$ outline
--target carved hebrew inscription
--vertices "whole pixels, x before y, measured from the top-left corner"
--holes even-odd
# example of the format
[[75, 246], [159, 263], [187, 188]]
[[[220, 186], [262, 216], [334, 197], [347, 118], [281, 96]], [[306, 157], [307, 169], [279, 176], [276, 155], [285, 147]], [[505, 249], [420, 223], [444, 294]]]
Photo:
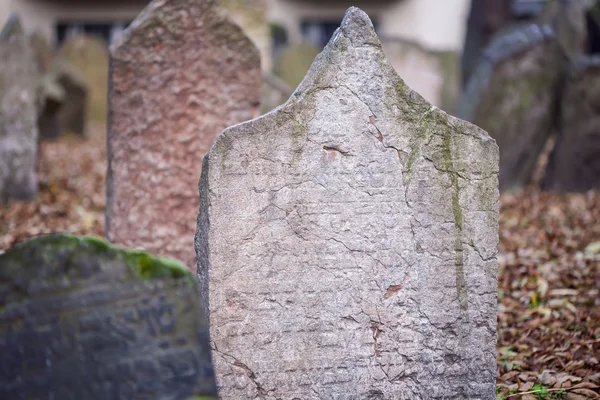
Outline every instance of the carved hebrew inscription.
[[[86, 244], [77, 249], [64, 260], [66, 267], [55, 270], [42, 262], [38, 264], [40, 277], [25, 279], [25, 274], [15, 272], [15, 257], [8, 253], [2, 261], [9, 267], [3, 273], [1, 287], [6, 306], [0, 314], [0, 351], [2, 355], [0, 374], [0, 398], [23, 399], [43, 398], [76, 399], [166, 398], [187, 399], [198, 393], [215, 394], [214, 378], [208, 346], [208, 329], [197, 304], [197, 293], [193, 284], [187, 279], [142, 280], [133, 278], [123, 271], [118, 258], [104, 257], [82, 251]], [[29, 293], [21, 297], [16, 289], [21, 285]], [[39, 261], [50, 254], [45, 246], [45, 255], [29, 261]], [[39, 250], [25, 249], [22, 254], [30, 254]], [[57, 258], [61, 257], [59, 252], [68, 253], [67, 249], [57, 250]], [[22, 264], [21, 268], [27, 270], [30, 266]]]
[[437, 110], [406, 86], [388, 63], [367, 15], [353, 7], [290, 101], [270, 114], [224, 131], [205, 158], [200, 188], [201, 206], [196, 237], [200, 281], [205, 301], [209, 302], [213, 356], [222, 399], [254, 398], [267, 399], [401, 399], [489, 397], [494, 395], [495, 376], [496, 266], [498, 183], [498, 149], [486, 132]]

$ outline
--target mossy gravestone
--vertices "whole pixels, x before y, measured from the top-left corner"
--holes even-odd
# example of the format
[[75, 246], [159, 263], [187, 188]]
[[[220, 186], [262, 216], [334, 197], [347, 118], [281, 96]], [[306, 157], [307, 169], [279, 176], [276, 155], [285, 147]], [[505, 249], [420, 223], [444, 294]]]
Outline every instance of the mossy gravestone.
[[531, 24], [498, 33], [485, 52], [479, 65], [468, 84], [460, 106], [459, 116], [476, 124], [486, 130], [497, 142], [500, 149], [500, 189], [511, 189], [520, 187], [528, 183], [533, 173], [538, 157], [553, 129], [557, 112], [557, 102], [561, 77], [564, 71], [565, 58], [550, 26]]
[[110, 116], [108, 133], [107, 236], [111, 241], [131, 247], [138, 247], [181, 260], [192, 270], [196, 266], [193, 238], [199, 201], [197, 187], [203, 157], [220, 131], [230, 125], [250, 119], [258, 113], [261, 79], [259, 52], [236, 23], [231, 22], [215, 0], [154, 0], [119, 38], [111, 50]]
[[0, 395], [2, 399], [60, 399], [67, 400], [92, 399], [167, 399], [190, 400], [217, 396], [210, 355], [207, 323], [193, 276], [182, 266], [172, 261], [157, 259], [144, 252], [132, 252], [111, 246], [101, 240], [62, 235], [53, 235], [38, 238], [16, 246], [0, 256]]
[[0, 33], [0, 203], [4, 202], [11, 198], [19, 200], [29, 200], [35, 197], [38, 191], [38, 180], [36, 168], [37, 163], [38, 131], [37, 125], [36, 92], [37, 71], [33, 53], [28, 39], [24, 33], [17, 17], [13, 15]]
[[545, 188], [563, 192], [600, 189], [600, 55], [591, 57], [581, 57], [570, 70], [562, 103], [558, 138], [550, 158], [544, 183]]
[[223, 131], [205, 158], [200, 186], [201, 204], [196, 241], [200, 283], [205, 300], [209, 301], [213, 356], [222, 399], [493, 399], [495, 389], [496, 345], [498, 210], [498, 147], [482, 129], [443, 113], [405, 85], [386, 59], [369, 17], [357, 8], [349, 8], [341, 25], [288, 102], [267, 115]]

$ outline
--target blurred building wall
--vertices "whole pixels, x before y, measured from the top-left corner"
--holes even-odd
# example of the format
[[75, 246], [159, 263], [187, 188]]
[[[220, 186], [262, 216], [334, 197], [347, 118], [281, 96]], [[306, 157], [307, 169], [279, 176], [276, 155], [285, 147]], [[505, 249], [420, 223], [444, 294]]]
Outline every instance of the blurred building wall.
[[392, 37], [410, 41], [433, 51], [461, 51], [465, 32], [465, 23], [468, 15], [470, 0], [369, 0], [343, 1], [282, 0], [269, 0], [269, 21], [287, 28], [289, 42], [296, 43], [302, 41], [304, 36], [302, 26], [303, 21], [340, 21], [346, 8], [350, 6], [357, 6], [367, 12], [375, 24], [379, 34], [383, 36]]
[[0, 24], [7, 20], [12, 11], [18, 14], [25, 29], [30, 32], [38, 32], [44, 35], [53, 43], [56, 39], [56, 25], [61, 22], [78, 21], [121, 24], [129, 22], [135, 18], [148, 2], [144, 0], [131, 0], [114, 3], [99, 0], [93, 1], [70, 1], [66, 2], [46, 0], [0, 0], [3, 4], [0, 8]]

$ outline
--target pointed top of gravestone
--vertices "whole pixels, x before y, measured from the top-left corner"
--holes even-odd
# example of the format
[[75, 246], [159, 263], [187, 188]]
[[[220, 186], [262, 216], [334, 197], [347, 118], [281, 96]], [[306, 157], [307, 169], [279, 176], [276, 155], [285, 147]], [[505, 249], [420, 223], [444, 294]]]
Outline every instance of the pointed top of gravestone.
[[[212, 319], [211, 336], [217, 355], [215, 365], [223, 398], [345, 398], [354, 392], [357, 398], [489, 398], [494, 391], [495, 375], [496, 268], [498, 199], [498, 147], [482, 129], [451, 116], [433, 106], [406, 85], [387, 60], [368, 16], [357, 8], [349, 8], [340, 27], [286, 103], [262, 117], [229, 128], [220, 135], [204, 160], [200, 188], [200, 210], [195, 240], [199, 282]], [[436, 340], [435, 348], [425, 345], [433, 336]], [[412, 375], [415, 379], [385, 379]]]
[[339, 29], [347, 36], [355, 47], [358, 47], [366, 45], [373, 45], [380, 46], [380, 42], [375, 32], [374, 26], [366, 13], [357, 7], [350, 7], [346, 12]]
[[[182, 40], [183, 32], [187, 29], [182, 29], [183, 26], [187, 27], [194, 26], [198, 28], [204, 27], [207, 36], [214, 36], [215, 41], [234, 43], [250, 42], [241, 27], [231, 20], [226, 12], [216, 0], [152, 0], [110, 47], [111, 56], [119, 58], [130, 56], [129, 51], [131, 47], [145, 45], [150, 46], [156, 43], [156, 36], [172, 37], [175, 42]], [[258, 57], [258, 52], [253, 45], [248, 44], [256, 52]], [[182, 47], [182, 43], [177, 43]]]
[[16, 13], [12, 13], [8, 20], [0, 32], [0, 41], [3, 41], [15, 35], [19, 35], [23, 33], [22, 25], [21, 25], [19, 17]]

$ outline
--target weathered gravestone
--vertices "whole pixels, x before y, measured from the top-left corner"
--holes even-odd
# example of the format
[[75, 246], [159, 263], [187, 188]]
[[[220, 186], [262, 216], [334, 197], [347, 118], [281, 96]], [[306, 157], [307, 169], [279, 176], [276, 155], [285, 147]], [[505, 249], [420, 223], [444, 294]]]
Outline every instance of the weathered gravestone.
[[142, 252], [132, 252], [113, 247], [100, 240], [63, 235], [42, 237], [14, 247], [0, 256], [0, 379], [0, 399], [56, 399], [67, 400], [94, 399], [102, 400], [125, 399], [172, 399], [184, 400], [216, 398], [216, 388], [211, 361], [207, 323], [193, 276], [182, 266], [172, 261], [159, 259]]
[[261, 101], [260, 108], [261, 114], [267, 113], [285, 102], [289, 98], [293, 91], [293, 88], [291, 87], [284, 81], [275, 75], [267, 73], [263, 73], [263, 76], [261, 88]]
[[140, 247], [181, 260], [192, 270], [196, 262], [193, 247], [194, 218], [199, 202], [197, 188], [202, 158], [220, 131], [229, 125], [248, 120], [258, 113], [261, 80], [260, 59], [257, 49], [238, 26], [230, 21], [214, 0], [156, 0], [151, 3], [122, 35], [112, 49], [110, 97], [110, 111], [108, 149], [109, 153], [107, 235], [110, 240], [131, 247]]
[[211, 335], [218, 385], [223, 399], [493, 399], [495, 389], [498, 214], [498, 147], [482, 129], [443, 113], [405, 85], [385, 57], [368, 15], [356, 8], [349, 8], [341, 25], [288, 102], [273, 112], [223, 131], [204, 160], [200, 189], [201, 198], [196, 243], [201, 291], [210, 307]]
[[20, 200], [28, 200], [34, 198], [37, 194], [37, 152], [38, 130], [36, 124], [37, 115], [36, 104], [36, 83], [37, 73], [32, 50], [16, 16], [13, 16], [0, 33], [0, 203], [12, 198]]
[[62, 62], [57, 62], [52, 68], [47, 75], [47, 79], [54, 81], [64, 92], [64, 100], [58, 112], [57, 117], [61, 133], [68, 133], [80, 136], [85, 136], [87, 129], [88, 111], [89, 85], [85, 78], [73, 68], [67, 64]]
[[47, 74], [39, 79], [36, 98], [37, 96], [38, 117], [37, 122], [40, 139], [55, 139], [59, 137], [61, 132], [61, 128], [58, 119], [59, 112], [65, 101], [66, 93], [64, 89], [56, 80], [53, 74]]
[[510, 189], [522, 186], [528, 182], [532, 175], [538, 157], [552, 131], [557, 113], [557, 102], [561, 77], [564, 71], [565, 58], [550, 27], [530, 24], [525, 26], [507, 30], [497, 35], [486, 50], [478, 67], [468, 84], [460, 105], [459, 116], [478, 125], [487, 131], [497, 142], [500, 149], [500, 189]]
[[[85, 84], [86, 92], [86, 98], [82, 108], [77, 111], [84, 117], [84, 122], [96, 122], [105, 124], [107, 117], [107, 94], [109, 61], [108, 50], [108, 46], [105, 40], [100, 37], [81, 35], [73, 35], [64, 43], [59, 52], [59, 60], [78, 76], [78, 80]], [[67, 108], [66, 106], [61, 113], [65, 113]]]
[[52, 46], [44, 35], [39, 32], [35, 32], [29, 36], [29, 41], [34, 53], [34, 58], [38, 73], [42, 75], [49, 70], [53, 63], [55, 58], [55, 52]]
[[558, 138], [548, 164], [544, 187], [558, 191], [583, 191], [600, 188], [600, 56], [581, 57], [571, 69], [567, 82], [564, 96], [562, 100], [561, 114]]

